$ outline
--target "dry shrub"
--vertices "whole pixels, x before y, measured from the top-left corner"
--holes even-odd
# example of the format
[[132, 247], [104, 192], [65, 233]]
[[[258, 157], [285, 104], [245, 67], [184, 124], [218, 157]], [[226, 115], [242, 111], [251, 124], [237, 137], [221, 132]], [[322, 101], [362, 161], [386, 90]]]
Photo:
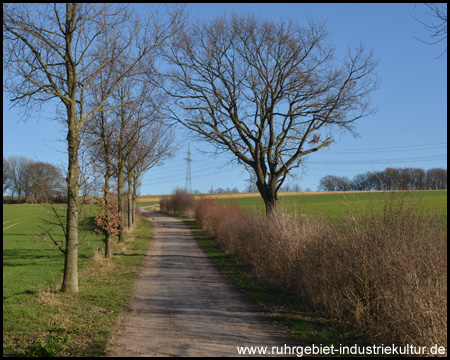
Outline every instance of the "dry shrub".
[[351, 321], [383, 341], [389, 341], [420, 346], [431, 346], [435, 344], [446, 346], [447, 342], [447, 258], [446, 227], [438, 221], [439, 216], [431, 216], [423, 211], [421, 206], [406, 194], [393, 194], [386, 198], [382, 204], [377, 204], [368, 210], [349, 214], [342, 224], [334, 227], [331, 234], [320, 246], [328, 248], [320, 254], [319, 250], [312, 252], [308, 258], [311, 262], [309, 272], [312, 282], [320, 284], [321, 292], [319, 296], [331, 314]]
[[221, 206], [213, 200], [205, 199], [198, 203], [195, 212], [198, 223], [216, 238], [221, 247], [243, 264], [249, 265], [257, 275], [272, 285], [296, 294], [315, 308], [354, 326], [378, 342], [423, 346], [447, 346], [447, 266], [446, 221], [436, 221], [442, 217], [423, 213], [420, 204], [416, 203], [407, 195], [390, 195], [380, 204], [375, 203], [369, 208], [351, 212], [338, 224], [330, 224], [324, 220], [291, 213], [278, 213], [267, 217], [253, 214], [245, 214], [241, 209], [229, 205]]
[[120, 217], [121, 213], [119, 210], [119, 206], [118, 202], [117, 197], [114, 193], [109, 193], [106, 198], [106, 200], [104, 196], [95, 198], [95, 203], [97, 206], [97, 213], [94, 222], [101, 229], [96, 229], [95, 232], [97, 235], [106, 234], [115, 234], [119, 233], [120, 221]]
[[[256, 215], [243, 213], [241, 209], [241, 213], [236, 213], [237, 216], [232, 217], [228, 217], [222, 221], [220, 229], [217, 229], [217, 241], [221, 248], [228, 254], [230, 254], [241, 264], [254, 267], [255, 261], [258, 257], [257, 249], [254, 247], [259, 243], [255, 241], [255, 229], [257, 229], [258, 219]], [[220, 212], [218, 217], [220, 219]]]
[[160, 203], [160, 207], [161, 211], [175, 214], [181, 216], [190, 217], [193, 215], [193, 211], [195, 204], [195, 199], [193, 195], [182, 189], [176, 189], [173, 195], [169, 196], [165, 196], [161, 198]]
[[169, 210], [170, 203], [169, 198], [168, 196], [163, 196], [160, 201], [160, 210], [164, 212], [169, 212], [170, 208]]
[[196, 221], [198, 225], [208, 232], [208, 233], [217, 235], [217, 226], [214, 225], [214, 219], [216, 218], [215, 214], [219, 212], [221, 207], [218, 202], [212, 199], [204, 198], [198, 201], [195, 206], [194, 215]]
[[160, 210], [164, 212], [169, 212], [169, 204], [170, 206], [169, 197], [167, 196], [163, 196], [160, 200]]
[[202, 199], [196, 203], [194, 214], [195, 214], [195, 218], [198, 224], [212, 236], [218, 237], [224, 224], [230, 219], [245, 217], [245, 212], [240, 207], [232, 203], [222, 206], [217, 201], [210, 199]]

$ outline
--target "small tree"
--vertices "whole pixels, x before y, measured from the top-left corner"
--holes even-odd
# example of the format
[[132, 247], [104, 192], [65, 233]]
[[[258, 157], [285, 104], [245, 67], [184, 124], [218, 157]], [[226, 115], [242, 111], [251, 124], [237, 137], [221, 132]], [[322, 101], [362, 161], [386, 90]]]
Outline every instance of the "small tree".
[[112, 258], [112, 236], [120, 232], [120, 212], [118, 206], [117, 196], [109, 191], [104, 197], [97, 198], [96, 204], [98, 209], [98, 212], [94, 220], [96, 225], [101, 229], [95, 229], [95, 233], [99, 235], [105, 235], [105, 258], [110, 259]]
[[171, 69], [166, 75], [171, 81], [171, 87], [164, 87], [174, 100], [164, 108], [167, 115], [246, 166], [256, 176], [256, 186], [265, 202], [267, 215], [276, 209], [278, 191], [291, 171], [302, 164], [304, 157], [333, 143], [332, 133], [340, 129], [352, 131], [355, 121], [371, 113], [369, 106], [369, 95], [376, 88], [377, 82], [373, 73], [377, 63], [372, 53], [366, 53], [362, 44], [353, 51], [349, 50], [341, 66], [334, 61], [334, 50], [327, 41], [327, 33], [324, 25], [311, 21], [305, 27], [294, 21], [280, 21], [262, 20], [249, 16], [232, 16], [231, 18], [221, 17], [194, 25], [171, 40], [163, 53]]

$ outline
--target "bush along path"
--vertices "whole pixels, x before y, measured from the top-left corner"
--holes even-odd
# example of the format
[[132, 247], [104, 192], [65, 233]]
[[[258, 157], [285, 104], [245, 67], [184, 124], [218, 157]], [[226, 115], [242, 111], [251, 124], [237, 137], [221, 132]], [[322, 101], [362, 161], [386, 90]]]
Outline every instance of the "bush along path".
[[292, 347], [305, 345], [292, 337], [279, 325], [254, 306], [217, 268], [205, 252], [200, 249], [187, 226], [180, 220], [160, 213], [142, 212], [154, 223], [154, 236], [135, 284], [133, 294], [127, 310], [123, 313], [111, 340], [108, 355], [115, 356], [239, 356], [238, 347], [266, 347], [269, 353], [274, 345], [280, 349], [286, 345]]

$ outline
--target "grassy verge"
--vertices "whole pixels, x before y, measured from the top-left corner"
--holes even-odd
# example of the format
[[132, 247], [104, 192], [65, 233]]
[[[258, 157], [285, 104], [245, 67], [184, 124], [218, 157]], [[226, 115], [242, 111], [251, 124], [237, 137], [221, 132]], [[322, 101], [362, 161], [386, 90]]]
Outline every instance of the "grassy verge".
[[189, 228], [201, 247], [208, 253], [214, 263], [218, 266], [221, 271], [227, 275], [244, 294], [273, 317], [277, 321], [287, 327], [293, 335], [298, 337], [308, 343], [326, 346], [353, 345], [357, 344], [364, 345], [369, 345], [363, 336], [345, 327], [335, 320], [322, 315], [310, 309], [305, 304], [299, 303], [298, 297], [271, 287], [253, 275], [249, 269], [239, 264], [221, 250], [214, 239], [207, 236], [203, 230], [191, 219], [181, 218]]
[[141, 265], [151, 239], [152, 223], [142, 217], [134, 231], [128, 235], [128, 239], [125, 245], [115, 244], [113, 251], [113, 259], [108, 261], [103, 259], [101, 254], [95, 254], [91, 259], [91, 264], [82, 269], [79, 273], [79, 294], [62, 294], [58, 291], [62, 279], [55, 279], [53, 285], [40, 288], [28, 296], [20, 298], [20, 303], [14, 305], [14, 310], [8, 312], [8, 318], [5, 325], [5, 305], [4, 303], [3, 340], [3, 356], [83, 356], [88, 357], [105, 355], [109, 336], [118, 319], [119, 315], [130, 296], [136, 275]]

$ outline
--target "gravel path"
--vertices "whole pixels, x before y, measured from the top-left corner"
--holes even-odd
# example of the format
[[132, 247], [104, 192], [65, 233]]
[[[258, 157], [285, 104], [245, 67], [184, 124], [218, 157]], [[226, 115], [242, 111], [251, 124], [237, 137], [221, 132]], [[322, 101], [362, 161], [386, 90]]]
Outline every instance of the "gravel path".
[[149, 217], [155, 225], [154, 236], [135, 284], [133, 294], [128, 308], [120, 319], [112, 338], [109, 349], [108, 356], [238, 356], [237, 346], [267, 346], [269, 352], [272, 346], [284, 347], [285, 344], [296, 346], [301, 345], [285, 333], [243, 296], [215, 266], [209, 258], [199, 247], [182, 221], [162, 214], [143, 211], [143, 215]]

